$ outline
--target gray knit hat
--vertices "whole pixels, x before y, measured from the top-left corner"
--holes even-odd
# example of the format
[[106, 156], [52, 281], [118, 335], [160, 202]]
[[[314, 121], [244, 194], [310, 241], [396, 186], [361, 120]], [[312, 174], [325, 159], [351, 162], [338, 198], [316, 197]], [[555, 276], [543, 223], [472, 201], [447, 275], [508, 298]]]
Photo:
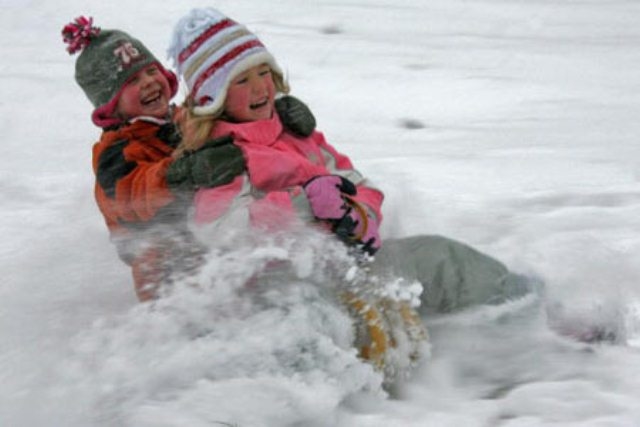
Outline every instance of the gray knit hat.
[[67, 50], [71, 55], [80, 50], [82, 51], [76, 61], [75, 78], [95, 108], [91, 118], [97, 126], [105, 127], [116, 124], [120, 121], [112, 117], [117, 104], [119, 94], [125, 83], [138, 72], [151, 64], [157, 64], [169, 82], [173, 97], [177, 91], [177, 79], [174, 73], [165, 69], [143, 43], [124, 32], [117, 30], [103, 30], [92, 26], [93, 18], [79, 17], [73, 22], [65, 26], [62, 31], [64, 42], [68, 44]]

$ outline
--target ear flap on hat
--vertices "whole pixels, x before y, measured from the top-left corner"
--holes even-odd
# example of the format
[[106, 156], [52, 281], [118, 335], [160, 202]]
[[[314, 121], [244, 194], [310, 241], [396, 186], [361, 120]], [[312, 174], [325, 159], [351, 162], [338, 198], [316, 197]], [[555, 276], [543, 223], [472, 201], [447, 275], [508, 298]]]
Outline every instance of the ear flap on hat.
[[92, 113], [91, 118], [93, 123], [97, 126], [103, 128], [119, 125], [122, 121], [121, 119], [114, 117], [114, 113], [116, 109], [120, 93], [119, 93], [107, 103], [95, 109]]
[[176, 74], [172, 71], [165, 68], [160, 64], [158, 64], [161, 70], [161, 71], [167, 79], [171, 90], [171, 98], [172, 98], [177, 94], [179, 83], [178, 85], [178, 80]]

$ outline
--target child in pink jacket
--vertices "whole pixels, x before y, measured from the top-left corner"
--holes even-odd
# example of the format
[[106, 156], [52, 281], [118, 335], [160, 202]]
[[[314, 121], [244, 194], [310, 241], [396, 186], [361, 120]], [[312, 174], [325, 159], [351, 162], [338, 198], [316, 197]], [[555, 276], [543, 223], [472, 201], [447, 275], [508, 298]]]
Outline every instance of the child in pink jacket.
[[289, 93], [281, 69], [273, 57], [256, 37], [243, 26], [212, 9], [196, 9], [177, 24], [170, 53], [175, 61], [178, 72], [186, 81], [189, 92], [186, 102], [191, 116], [190, 125], [184, 125], [183, 149], [188, 153], [201, 147], [206, 140], [231, 143], [240, 148], [246, 163], [246, 173], [237, 177], [228, 185], [199, 190], [195, 197], [195, 218], [198, 223], [222, 223], [229, 212], [233, 212], [236, 225], [238, 212], [246, 212], [245, 221], [255, 227], [278, 227], [286, 217], [317, 221], [336, 233], [343, 240], [360, 245], [363, 250], [373, 254], [381, 245], [378, 229], [381, 219], [382, 192], [368, 185], [366, 180], [353, 166], [349, 158], [329, 145], [321, 133], [314, 131], [304, 137], [284, 129], [274, 103], [276, 96]]
[[[349, 158], [327, 143], [323, 135], [311, 125], [307, 134], [291, 132], [282, 127], [283, 115], [275, 97], [289, 92], [280, 67], [255, 35], [214, 9], [195, 9], [177, 23], [170, 52], [189, 91], [186, 101], [188, 116], [182, 123], [183, 139], [178, 155], [188, 156], [203, 146], [232, 144], [241, 150], [247, 170], [226, 185], [198, 190], [194, 198], [195, 222], [209, 224], [224, 230], [229, 220], [233, 227], [279, 230], [300, 219], [326, 228], [340, 239], [370, 254], [375, 253], [381, 246], [378, 228], [382, 219], [381, 208], [384, 194], [369, 185], [367, 181], [354, 167]], [[391, 349], [399, 342], [413, 341], [406, 357], [413, 359], [418, 358], [422, 343], [426, 339], [419, 316], [407, 305], [401, 308], [400, 330], [392, 332], [381, 307], [346, 292], [336, 295], [353, 314], [355, 324], [364, 325], [356, 340], [361, 356], [381, 370], [397, 372], [393, 363], [387, 363]], [[407, 337], [401, 340], [397, 334], [402, 334]]]
[[421, 313], [444, 313], [479, 304], [496, 304], [524, 295], [537, 285], [527, 278], [511, 272], [500, 262], [460, 242], [440, 236], [426, 235], [387, 240], [382, 248], [378, 228], [382, 219], [381, 208], [383, 194], [368, 184], [367, 180], [355, 169], [348, 157], [335, 150], [311, 124], [304, 135], [282, 129], [281, 121], [288, 114], [274, 114], [274, 97], [289, 90], [280, 67], [255, 35], [246, 28], [213, 9], [196, 9], [180, 20], [175, 27], [170, 53], [189, 91], [186, 102], [189, 117], [182, 126], [184, 137], [181, 149], [186, 155], [202, 146], [232, 144], [242, 150], [247, 171], [227, 185], [198, 191], [195, 197], [196, 220], [201, 223], [222, 223], [230, 216], [238, 225], [238, 216], [248, 224], [260, 227], [279, 227], [288, 214], [324, 225], [346, 242], [359, 244], [361, 248], [375, 256], [371, 268], [376, 275], [398, 277], [419, 281], [423, 287]]
[[[306, 134], [284, 130], [281, 122], [285, 116], [274, 103], [276, 97], [289, 91], [280, 67], [258, 38], [246, 28], [213, 9], [195, 9], [179, 21], [175, 28], [170, 53], [189, 91], [186, 100], [188, 118], [182, 122], [183, 142], [179, 152], [186, 157], [203, 146], [232, 144], [240, 149], [246, 164], [246, 173], [236, 177], [227, 185], [199, 190], [194, 198], [195, 218], [198, 223], [222, 226], [230, 218], [236, 227], [241, 220], [247, 226], [277, 229], [287, 225], [287, 217], [303, 219], [327, 228], [342, 240], [376, 256], [370, 266], [373, 275], [419, 281], [422, 287], [420, 314], [445, 313], [480, 304], [497, 304], [520, 297], [538, 288], [541, 284], [534, 279], [513, 273], [498, 261], [462, 243], [445, 237], [424, 235], [400, 239], [389, 239], [383, 248], [378, 230], [382, 217], [383, 194], [371, 186], [355, 168], [349, 158], [331, 146], [312, 124]], [[375, 328], [383, 322], [380, 316], [357, 305], [362, 302], [354, 299], [351, 306], [358, 309], [358, 316], [369, 318], [370, 348], [361, 347], [361, 355], [381, 368], [385, 363], [385, 352], [395, 340]], [[415, 343], [425, 339], [420, 318], [409, 310], [403, 320], [407, 331], [417, 331], [410, 339]]]

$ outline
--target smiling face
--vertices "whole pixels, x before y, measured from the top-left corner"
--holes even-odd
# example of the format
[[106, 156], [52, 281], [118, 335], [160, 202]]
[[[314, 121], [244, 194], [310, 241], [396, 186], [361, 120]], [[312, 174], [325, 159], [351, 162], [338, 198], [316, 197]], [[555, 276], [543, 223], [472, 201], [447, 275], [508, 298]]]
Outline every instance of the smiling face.
[[137, 73], [130, 79], [127, 82], [121, 92], [118, 101], [116, 111], [119, 116], [127, 119], [139, 116], [151, 116], [159, 118], [165, 118], [169, 111], [169, 103], [171, 96], [171, 90], [169, 82], [166, 77], [157, 64], [151, 64]]
[[228, 89], [225, 104], [225, 112], [229, 117], [238, 122], [244, 122], [269, 119], [272, 117], [274, 106], [274, 101], [276, 90], [272, 75], [271, 68], [266, 64], [262, 64], [254, 67], [240, 74], [232, 80]]

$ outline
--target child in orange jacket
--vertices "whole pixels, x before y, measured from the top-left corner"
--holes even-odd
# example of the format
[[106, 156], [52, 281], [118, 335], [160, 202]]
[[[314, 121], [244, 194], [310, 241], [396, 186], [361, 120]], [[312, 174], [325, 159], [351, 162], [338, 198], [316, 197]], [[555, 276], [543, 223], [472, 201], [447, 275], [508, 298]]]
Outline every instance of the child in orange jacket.
[[[199, 264], [203, 250], [193, 237], [186, 224], [185, 210], [191, 203], [191, 194], [196, 188], [213, 187], [227, 183], [246, 169], [240, 149], [233, 146], [208, 146], [191, 154], [187, 160], [176, 162], [171, 156], [181, 139], [180, 131], [173, 121], [180, 112], [170, 102], [179, 87], [174, 73], [164, 68], [143, 43], [124, 32], [116, 30], [104, 30], [93, 26], [92, 18], [80, 17], [63, 28], [62, 32], [69, 54], [81, 51], [76, 63], [75, 78], [95, 108], [91, 117], [94, 124], [103, 129], [100, 139], [93, 147], [93, 168], [96, 176], [95, 197], [121, 259], [131, 267], [137, 296], [142, 302], [157, 297], [159, 286], [193, 273]], [[290, 98], [287, 124], [295, 131], [302, 131], [295, 123], [314, 124], [313, 118], [304, 104]], [[170, 188], [166, 176], [173, 173], [183, 178], [180, 188]]]
[[178, 196], [169, 189], [164, 176], [172, 161], [171, 155], [181, 138], [178, 130], [172, 122], [174, 110], [169, 101], [177, 92], [178, 85], [176, 76], [164, 67], [140, 41], [119, 30], [104, 30], [93, 26], [91, 18], [81, 17], [64, 27], [62, 32], [69, 54], [81, 51], [76, 63], [75, 79], [95, 108], [91, 116], [93, 124], [103, 129], [100, 139], [93, 147], [93, 168], [96, 176], [95, 195], [98, 206], [103, 215], [120, 258], [131, 267], [137, 296], [142, 302], [154, 297], [160, 284], [168, 281], [175, 270], [177, 260], [197, 259], [198, 250], [182, 220], [183, 215]]

